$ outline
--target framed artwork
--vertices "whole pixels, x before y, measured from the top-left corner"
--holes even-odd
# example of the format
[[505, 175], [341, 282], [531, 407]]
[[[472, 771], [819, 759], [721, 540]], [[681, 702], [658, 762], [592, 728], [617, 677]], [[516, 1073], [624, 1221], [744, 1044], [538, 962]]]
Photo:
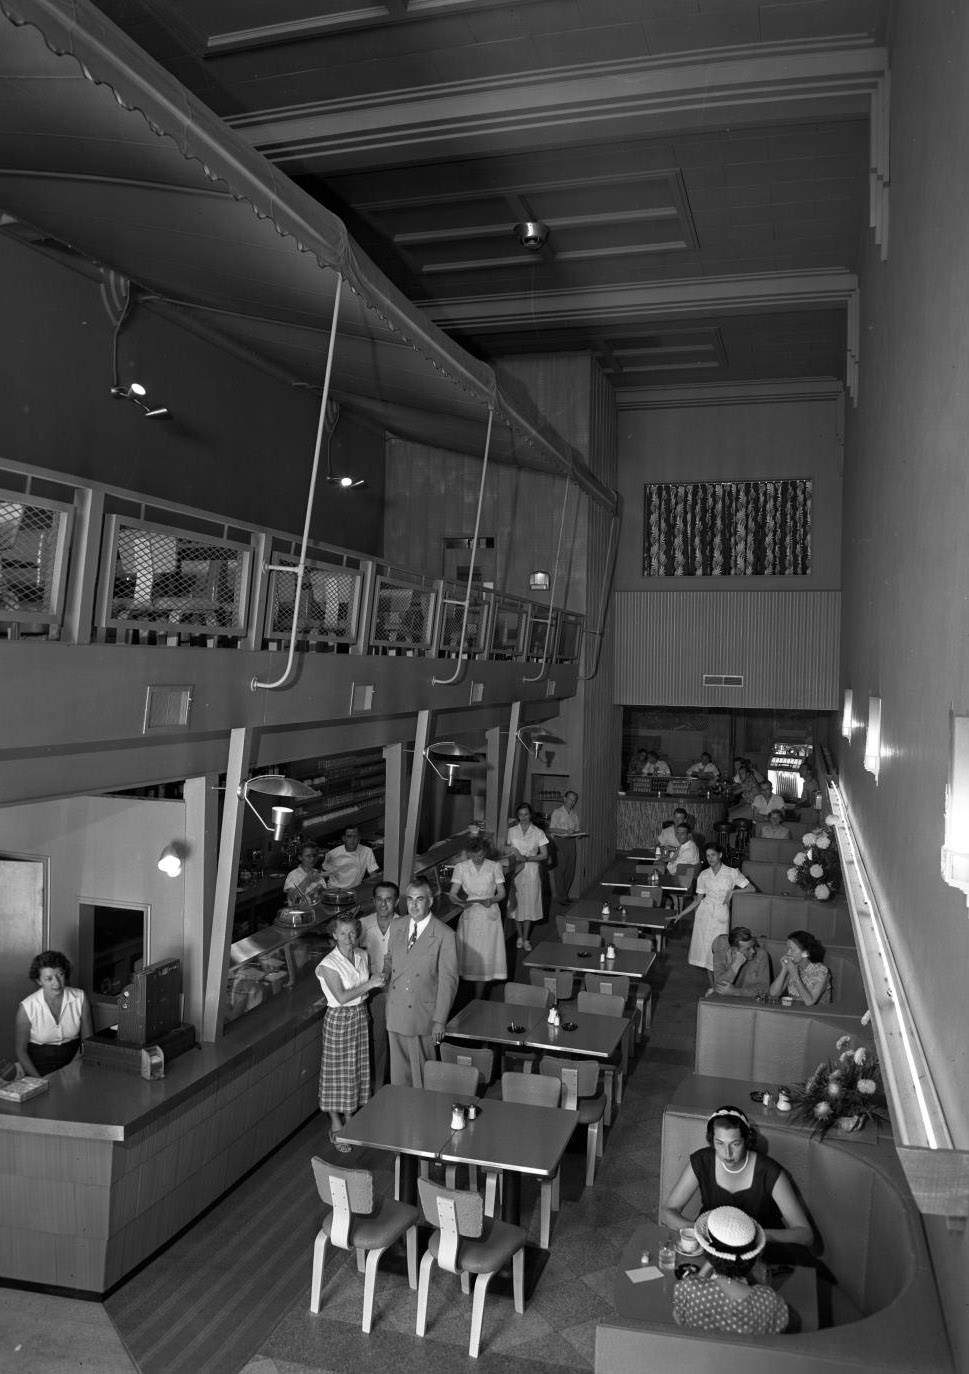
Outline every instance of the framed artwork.
[[644, 486], [643, 576], [807, 576], [811, 571], [813, 481], [809, 478], [761, 481], [658, 483]]

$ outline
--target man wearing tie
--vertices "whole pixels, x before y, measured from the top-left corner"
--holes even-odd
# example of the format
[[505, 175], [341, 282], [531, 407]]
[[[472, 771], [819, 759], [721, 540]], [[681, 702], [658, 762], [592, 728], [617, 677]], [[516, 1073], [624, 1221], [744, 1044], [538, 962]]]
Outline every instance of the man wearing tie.
[[455, 936], [449, 927], [432, 916], [433, 893], [427, 880], [417, 876], [406, 888], [408, 919], [392, 923], [385, 968], [387, 983], [386, 1021], [390, 1045], [390, 1083], [422, 1087], [422, 1064], [434, 1056], [435, 1047], [441, 1041], [458, 984], [458, 970]]

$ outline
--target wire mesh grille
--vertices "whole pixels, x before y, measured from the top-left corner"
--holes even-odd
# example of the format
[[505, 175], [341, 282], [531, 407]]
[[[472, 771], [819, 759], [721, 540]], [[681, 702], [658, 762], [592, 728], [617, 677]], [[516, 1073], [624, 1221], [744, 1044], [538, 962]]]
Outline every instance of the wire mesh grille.
[[33, 616], [53, 615], [57, 612], [56, 599], [56, 580], [58, 536], [67, 513], [31, 503], [0, 499], [0, 619], [23, 619], [23, 615], [12, 617], [11, 612], [27, 612]]
[[115, 622], [155, 623], [216, 629], [225, 634], [244, 635], [244, 602], [248, 568], [248, 551], [231, 544], [182, 536], [175, 531], [164, 531], [131, 523], [118, 522], [109, 620]]
[[526, 653], [528, 658], [540, 658], [544, 656], [546, 651], [546, 642], [551, 646], [554, 641], [554, 636], [548, 632], [548, 621], [547, 614], [544, 610], [540, 612], [542, 618], [532, 617], [529, 622]]
[[[329, 567], [307, 561], [301, 590], [299, 611], [296, 617], [297, 632], [303, 639], [353, 641], [356, 637], [361, 574], [355, 570]], [[293, 626], [297, 560], [293, 560], [293, 573], [274, 572], [270, 583], [267, 632], [272, 635], [289, 634]]]
[[519, 654], [525, 613], [520, 607], [498, 605], [495, 614], [495, 627], [491, 653], [492, 657], [503, 658], [513, 658]]
[[[463, 598], [460, 602], [446, 601], [443, 610], [439, 649], [442, 654], [457, 654], [461, 643], [461, 632], [464, 614]], [[477, 654], [482, 652], [484, 641], [486, 621], [486, 607], [483, 600], [472, 598], [469, 607], [467, 624], [464, 643], [464, 651], [468, 654]]]
[[558, 662], [576, 662], [579, 656], [581, 640], [581, 622], [572, 617], [561, 620], [556, 655]]
[[435, 597], [434, 591], [380, 577], [376, 592], [371, 642], [376, 645], [399, 646], [418, 648], [429, 648]]

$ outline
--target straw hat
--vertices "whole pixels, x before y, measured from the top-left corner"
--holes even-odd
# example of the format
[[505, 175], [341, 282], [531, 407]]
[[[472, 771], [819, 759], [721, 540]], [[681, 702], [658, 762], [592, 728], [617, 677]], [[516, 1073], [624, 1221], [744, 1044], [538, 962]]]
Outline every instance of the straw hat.
[[702, 1214], [695, 1223], [696, 1234], [701, 1247], [708, 1253], [720, 1259], [745, 1261], [755, 1259], [764, 1248], [766, 1241], [764, 1230], [757, 1222], [740, 1209], [732, 1206], [721, 1206]]

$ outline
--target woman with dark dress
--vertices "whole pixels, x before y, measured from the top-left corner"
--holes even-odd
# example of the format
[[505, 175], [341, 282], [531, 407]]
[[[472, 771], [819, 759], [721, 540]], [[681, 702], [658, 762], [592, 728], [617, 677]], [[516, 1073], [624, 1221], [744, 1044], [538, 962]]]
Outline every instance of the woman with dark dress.
[[813, 1240], [813, 1231], [788, 1175], [771, 1157], [753, 1150], [754, 1130], [744, 1112], [734, 1106], [726, 1105], [716, 1109], [707, 1120], [706, 1132], [707, 1146], [695, 1152], [665, 1201], [661, 1218], [664, 1225], [676, 1229], [693, 1224], [684, 1211], [699, 1192], [701, 1212], [722, 1206], [738, 1207], [764, 1228], [770, 1252], [765, 1257], [770, 1262], [789, 1260], [788, 1246], [810, 1247]]

